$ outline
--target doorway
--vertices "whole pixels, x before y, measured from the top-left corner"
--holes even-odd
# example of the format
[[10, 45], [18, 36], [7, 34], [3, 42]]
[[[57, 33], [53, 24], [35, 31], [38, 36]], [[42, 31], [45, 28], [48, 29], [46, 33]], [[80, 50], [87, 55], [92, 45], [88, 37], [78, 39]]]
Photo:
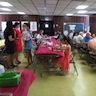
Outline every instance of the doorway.
[[53, 21], [40, 21], [40, 29], [44, 30], [44, 34], [51, 36], [55, 35], [54, 34]]

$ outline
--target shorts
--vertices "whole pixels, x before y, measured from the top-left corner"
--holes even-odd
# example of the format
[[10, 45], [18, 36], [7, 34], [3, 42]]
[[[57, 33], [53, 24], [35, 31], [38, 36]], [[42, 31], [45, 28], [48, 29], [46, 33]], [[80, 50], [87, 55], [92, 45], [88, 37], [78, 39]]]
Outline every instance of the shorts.
[[31, 49], [24, 49], [25, 54], [27, 51], [27, 53], [31, 53]]

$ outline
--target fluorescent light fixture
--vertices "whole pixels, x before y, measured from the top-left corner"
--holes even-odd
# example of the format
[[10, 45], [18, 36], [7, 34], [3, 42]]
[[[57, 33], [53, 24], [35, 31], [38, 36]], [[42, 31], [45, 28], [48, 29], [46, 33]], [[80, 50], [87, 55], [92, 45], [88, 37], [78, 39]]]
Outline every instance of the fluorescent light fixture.
[[65, 15], [69, 16], [72, 16], [74, 14], [72, 13], [69, 13]]
[[9, 11], [11, 11], [11, 9], [5, 8], [0, 8], [0, 10]]
[[1, 7], [2, 6], [5, 6], [10, 7], [14, 5], [9, 4], [11, 3], [5, 2], [0, 2]]
[[82, 10], [80, 11], [76, 12], [81, 14], [83, 13], [86, 13], [88, 11]]
[[75, 8], [77, 9], [85, 9], [89, 6], [87, 5], [80, 5]]
[[1, 12], [0, 13], [1, 14], [9, 14], [11, 13]]
[[23, 12], [16, 12], [19, 14], [26, 14]]

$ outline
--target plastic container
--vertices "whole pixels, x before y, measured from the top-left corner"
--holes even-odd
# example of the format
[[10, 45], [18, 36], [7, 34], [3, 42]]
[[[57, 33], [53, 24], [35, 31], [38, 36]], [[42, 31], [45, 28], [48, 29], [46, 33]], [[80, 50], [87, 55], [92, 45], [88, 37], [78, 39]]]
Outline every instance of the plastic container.
[[0, 65], [0, 74], [4, 73], [5, 71], [4, 66], [2, 65]]
[[9, 73], [4, 73], [0, 74], [0, 87], [6, 87], [17, 86], [18, 85], [20, 81], [21, 73], [17, 72], [7, 72]]

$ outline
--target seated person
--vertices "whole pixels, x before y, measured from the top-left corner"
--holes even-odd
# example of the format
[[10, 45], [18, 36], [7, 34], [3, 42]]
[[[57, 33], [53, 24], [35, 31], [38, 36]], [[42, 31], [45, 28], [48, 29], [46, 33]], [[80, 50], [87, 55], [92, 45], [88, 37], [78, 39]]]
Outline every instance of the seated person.
[[88, 42], [88, 48], [90, 51], [90, 49], [95, 52], [96, 55], [96, 37], [94, 38]]
[[41, 41], [43, 37], [43, 32], [45, 32], [41, 30], [37, 33], [36, 38], [38, 45]]
[[96, 34], [92, 34], [92, 37], [95, 38], [96, 36]]
[[89, 33], [88, 31], [85, 37], [84, 37], [82, 41], [83, 47], [85, 49], [89, 48], [88, 47], [88, 45], [87, 47], [88, 43], [92, 38], [90, 31]]
[[[55, 66], [59, 66], [61, 68], [61, 72], [64, 73], [68, 73], [69, 71], [70, 58], [71, 60], [70, 56], [71, 58], [71, 48], [69, 39], [68, 39], [64, 37], [65, 38], [60, 39], [61, 41], [61, 45], [60, 46], [56, 46], [54, 47], [58, 50], [62, 50], [60, 51], [64, 52], [65, 55], [64, 58], [56, 58], [55, 63], [54, 61]], [[65, 47], [65, 45], [66, 45], [66, 46]]]
[[68, 31], [66, 29], [63, 33], [63, 34], [66, 38], [68, 35]]
[[83, 39], [83, 32], [80, 32], [76, 39], [76, 43], [81, 43]]
[[53, 37], [57, 39], [58, 35], [58, 32], [56, 31], [55, 30], [54, 35]]
[[62, 33], [59, 31], [58, 30], [58, 35], [57, 39], [62, 39], [63, 37]]
[[76, 34], [75, 32], [74, 34], [72, 42], [73, 40], [73, 44], [76, 44], [76, 40], [78, 36], [77, 32]]
[[70, 39], [73, 39], [74, 31], [73, 31], [69, 33], [68, 36]]

